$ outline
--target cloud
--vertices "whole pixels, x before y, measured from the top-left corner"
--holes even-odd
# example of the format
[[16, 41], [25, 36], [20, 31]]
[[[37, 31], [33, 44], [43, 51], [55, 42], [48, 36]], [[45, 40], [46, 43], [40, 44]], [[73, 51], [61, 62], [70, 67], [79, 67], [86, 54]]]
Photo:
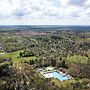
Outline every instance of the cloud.
[[61, 1], [59, 0], [51, 0], [53, 6], [56, 7], [60, 7], [61, 5]]
[[80, 6], [83, 6], [87, 0], [69, 0], [69, 4]]
[[15, 17], [16, 18], [21, 18], [25, 16], [26, 15], [28, 14], [26, 13], [25, 9], [16, 9], [12, 12], [11, 16]]
[[58, 22], [63, 23], [67, 23], [72, 21], [73, 22], [77, 23], [78, 20], [80, 24], [81, 24], [84, 19], [84, 23], [85, 22], [85, 20], [87, 25], [87, 20], [89, 24], [89, 21], [88, 21], [90, 18], [90, 0], [0, 0], [0, 21], [2, 24], [2, 20], [6, 21], [6, 22], [10, 20], [15, 21], [16, 23], [16, 21], [21, 23], [25, 22], [32, 23], [30, 22], [35, 23], [36, 20], [37, 24], [39, 22], [44, 23], [48, 23], [52, 22], [51, 23], [55, 21], [55, 23]]

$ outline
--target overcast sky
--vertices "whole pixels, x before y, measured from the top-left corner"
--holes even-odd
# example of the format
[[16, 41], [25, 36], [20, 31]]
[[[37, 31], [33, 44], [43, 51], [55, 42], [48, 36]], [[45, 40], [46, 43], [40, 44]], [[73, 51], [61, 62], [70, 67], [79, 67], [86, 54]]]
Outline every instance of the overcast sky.
[[26, 24], [31, 25], [90, 25], [90, 0], [0, 0], [0, 25], [23, 25], [21, 24], [28, 25]]

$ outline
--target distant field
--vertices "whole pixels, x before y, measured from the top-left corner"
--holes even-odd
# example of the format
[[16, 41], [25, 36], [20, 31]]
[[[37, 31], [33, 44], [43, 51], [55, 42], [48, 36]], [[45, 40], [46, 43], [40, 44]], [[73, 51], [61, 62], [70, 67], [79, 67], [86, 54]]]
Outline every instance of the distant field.
[[[2, 55], [0, 55], [1, 58], [12, 58], [13, 61], [19, 61], [23, 60], [24, 61], [35, 60], [37, 58], [35, 56], [27, 57], [19, 57], [19, 53], [20, 51], [15, 51], [17, 52], [7, 53], [6, 53]], [[24, 50], [20, 50], [22, 51]]]

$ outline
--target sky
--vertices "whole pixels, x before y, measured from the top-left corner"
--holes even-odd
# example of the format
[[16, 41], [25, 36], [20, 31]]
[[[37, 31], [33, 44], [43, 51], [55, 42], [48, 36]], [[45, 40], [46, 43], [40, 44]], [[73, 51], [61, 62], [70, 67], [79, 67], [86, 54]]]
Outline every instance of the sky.
[[0, 0], [0, 25], [90, 25], [90, 0]]

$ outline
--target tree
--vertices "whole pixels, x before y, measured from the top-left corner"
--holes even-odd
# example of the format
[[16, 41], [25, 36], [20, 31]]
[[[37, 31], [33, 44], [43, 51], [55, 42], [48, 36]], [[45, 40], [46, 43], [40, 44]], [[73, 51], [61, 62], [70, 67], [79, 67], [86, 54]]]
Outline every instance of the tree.
[[19, 54], [21, 58], [23, 54], [23, 53], [21, 51]]
[[63, 60], [62, 63], [62, 67], [64, 67], [64, 69], [66, 65], [65, 64], [65, 60]]
[[54, 66], [56, 66], [56, 60], [52, 59], [51, 61], [51, 65]]

